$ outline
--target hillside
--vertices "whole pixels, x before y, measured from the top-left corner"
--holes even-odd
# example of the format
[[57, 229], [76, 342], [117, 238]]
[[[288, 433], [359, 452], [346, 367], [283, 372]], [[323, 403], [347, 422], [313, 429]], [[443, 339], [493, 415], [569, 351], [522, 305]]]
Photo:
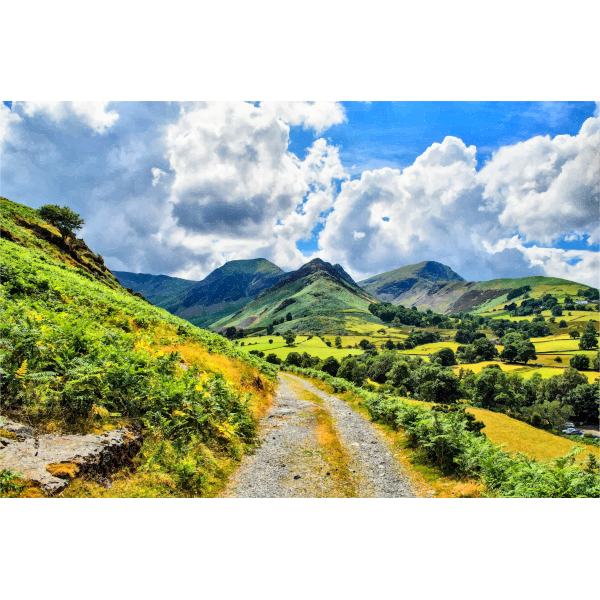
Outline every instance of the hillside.
[[211, 272], [204, 280], [195, 283], [160, 305], [167, 310], [199, 327], [206, 328], [216, 321], [234, 313], [242, 308], [260, 293], [277, 283], [286, 275], [284, 271], [266, 259], [256, 259], [231, 261]]
[[[269, 404], [276, 370], [217, 335], [203, 331], [126, 291], [102, 263], [102, 259], [74, 237], [62, 242], [55, 228], [39, 218], [37, 211], [1, 198], [2, 231], [0, 262], [1, 349], [2, 417], [34, 427], [37, 440], [47, 435], [67, 433], [79, 436], [131, 430], [144, 437], [141, 451], [127, 464], [102, 466], [102, 472], [90, 472], [70, 484], [62, 495], [81, 496], [161, 497], [211, 495], [218, 491], [245, 451], [256, 444], [256, 420]], [[9, 474], [11, 495], [42, 495], [39, 489]], [[50, 474], [71, 478], [80, 471], [77, 463], [46, 466]], [[3, 431], [0, 458], [4, 449], [23, 443], [9, 431]]]
[[264, 329], [275, 321], [283, 320], [288, 312], [292, 314], [292, 321], [285, 321], [285, 328], [299, 332], [324, 333], [347, 332], [349, 327], [347, 321], [352, 318], [359, 318], [368, 322], [379, 323], [381, 322], [367, 311], [368, 305], [376, 300], [358, 286], [340, 265], [332, 265], [317, 258], [304, 265], [298, 270], [288, 274], [272, 287], [261, 294], [234, 315], [214, 323], [213, 328], [220, 330], [229, 326], [254, 330]]
[[358, 283], [360, 287], [381, 301], [389, 302], [395, 305], [402, 304], [409, 307], [415, 305], [417, 300], [433, 288], [439, 288], [439, 282], [466, 282], [463, 278], [447, 266], [435, 261], [425, 261], [417, 264], [405, 266], [394, 270], [371, 277]]
[[414, 303], [419, 309], [430, 308], [436, 312], [449, 314], [461, 312], [480, 312], [506, 303], [508, 293], [512, 290], [528, 285], [532, 288], [529, 294], [533, 297], [541, 296], [546, 293], [551, 293], [559, 298], [564, 298], [566, 294], [576, 295], [578, 289], [586, 289], [590, 286], [559, 278], [540, 276], [506, 279], [497, 279], [488, 281], [442, 284], [438, 284], [416, 299]]
[[163, 307], [167, 304], [171, 304], [176, 297], [185, 290], [199, 282], [163, 275], [139, 274], [127, 272], [113, 271], [113, 275], [117, 278], [123, 287], [133, 289], [133, 291], [141, 293], [148, 301], [157, 306]]
[[480, 312], [505, 303], [510, 290], [529, 285], [533, 290], [529, 293], [534, 297], [550, 292], [562, 298], [566, 292], [574, 296], [579, 288], [587, 289], [589, 287], [572, 281], [551, 277], [537, 276], [508, 279], [500, 279], [478, 282], [468, 282], [445, 265], [432, 261], [428, 261], [404, 267], [363, 280], [358, 285], [381, 301], [397, 305], [401, 304], [409, 308], [414, 306], [421, 310], [431, 309], [435, 312], [450, 314], [461, 312]]

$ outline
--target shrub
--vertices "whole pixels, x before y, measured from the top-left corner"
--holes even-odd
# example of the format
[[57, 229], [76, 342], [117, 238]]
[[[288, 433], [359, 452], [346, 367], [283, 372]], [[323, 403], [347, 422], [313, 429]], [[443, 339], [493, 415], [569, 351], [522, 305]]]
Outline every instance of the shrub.
[[577, 369], [578, 371], [585, 370], [589, 369], [590, 363], [590, 359], [587, 355], [579, 354], [574, 354], [569, 361], [569, 365], [573, 368]]

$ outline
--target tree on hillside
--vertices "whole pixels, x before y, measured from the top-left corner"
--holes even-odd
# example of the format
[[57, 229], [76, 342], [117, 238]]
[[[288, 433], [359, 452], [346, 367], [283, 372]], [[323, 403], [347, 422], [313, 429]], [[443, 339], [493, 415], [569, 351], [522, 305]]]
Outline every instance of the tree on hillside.
[[598, 347], [598, 341], [596, 337], [596, 332], [592, 322], [588, 321], [586, 325], [583, 333], [580, 338], [579, 347], [582, 350], [589, 350], [594, 349]]
[[273, 324], [269, 324], [266, 331], [267, 335], [272, 335], [274, 330], [274, 326]]
[[585, 370], [589, 369], [590, 364], [590, 360], [587, 355], [579, 354], [574, 354], [569, 361], [569, 365], [573, 368], [577, 369], [578, 371]]
[[237, 336], [237, 331], [236, 327], [232, 326], [230, 326], [226, 329], [225, 334], [225, 336], [229, 339], [233, 339]]
[[272, 344], [273, 342], [272, 338], [271, 340], [270, 338], [268, 341], [269, 344]]
[[38, 213], [42, 219], [55, 226], [59, 231], [63, 241], [66, 242], [67, 238], [75, 238], [75, 232], [81, 229], [85, 223], [82, 218], [68, 207], [63, 207], [56, 205], [45, 205], [38, 209]]
[[296, 336], [293, 332], [289, 331], [285, 333], [284, 337], [285, 343], [289, 346], [293, 344], [296, 338]]
[[286, 315], [285, 319], [289, 322], [290, 321], [293, 319], [291, 312], [288, 312]]
[[551, 314], [555, 317], [563, 316], [562, 315], [562, 311], [561, 307], [557, 304], [553, 306], [551, 310]]
[[567, 328], [568, 326], [567, 322], [564, 320], [560, 320], [559, 323], [559, 328]]
[[282, 364], [282, 359], [276, 356], [274, 353], [270, 353], [266, 358], [267, 363], [278, 365]]
[[431, 362], [438, 362], [438, 360], [443, 367], [457, 365], [457, 363], [454, 352], [451, 348], [443, 348], [433, 353], [431, 357]]
[[326, 358], [322, 366], [321, 367], [321, 371], [325, 372], [332, 376], [337, 376], [340, 365], [338, 361], [333, 357], [331, 356]]
[[580, 337], [580, 333], [578, 331], [574, 330], [569, 333], [569, 334], [571, 338], [576, 339]]
[[342, 346], [342, 341], [340, 336], [336, 336], [334, 341], [336, 349], [337, 348], [341, 348]]

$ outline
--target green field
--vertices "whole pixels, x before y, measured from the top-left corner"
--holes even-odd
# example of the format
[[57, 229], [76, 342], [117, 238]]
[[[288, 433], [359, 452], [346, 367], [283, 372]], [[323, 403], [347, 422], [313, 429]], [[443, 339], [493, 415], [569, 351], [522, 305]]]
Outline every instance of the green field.
[[[519, 373], [522, 377], [527, 378], [531, 377], [535, 373], [541, 373], [542, 378], [546, 379], [551, 377], [562, 373], [564, 369], [562, 368], [543, 367], [541, 368], [535, 368], [523, 371], [524, 372]], [[580, 371], [581, 374], [587, 377], [589, 382], [592, 383], [597, 380], [599, 376], [598, 372], [592, 371]]]
[[[259, 337], [245, 338], [243, 341], [245, 345], [240, 348], [247, 351], [256, 350], [262, 351], [267, 355], [271, 353], [275, 354], [279, 358], [285, 359], [289, 353], [294, 352], [302, 353], [305, 352], [312, 356], [323, 359], [332, 356], [338, 359], [344, 358], [349, 354], [356, 355], [364, 353], [362, 349], [352, 349], [329, 347], [324, 343], [322, 339], [316, 336], [309, 339], [309, 336], [297, 336], [293, 346], [286, 346], [284, 339], [280, 336], [263, 336]], [[269, 344], [269, 339], [273, 339], [273, 343]]]

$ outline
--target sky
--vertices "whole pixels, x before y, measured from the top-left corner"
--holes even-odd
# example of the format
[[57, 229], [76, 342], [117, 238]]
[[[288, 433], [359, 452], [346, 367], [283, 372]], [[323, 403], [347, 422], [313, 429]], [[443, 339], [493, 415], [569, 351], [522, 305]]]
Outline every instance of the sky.
[[448, 265], [469, 281], [545, 274], [599, 286], [600, 115], [598, 102], [5, 102], [0, 105], [0, 195], [35, 208], [47, 203], [71, 206], [87, 223], [79, 235], [114, 270], [168, 275], [200, 280], [228, 260], [263, 257], [289, 271], [316, 257], [342, 265], [357, 281], [402, 266], [431, 259]]

